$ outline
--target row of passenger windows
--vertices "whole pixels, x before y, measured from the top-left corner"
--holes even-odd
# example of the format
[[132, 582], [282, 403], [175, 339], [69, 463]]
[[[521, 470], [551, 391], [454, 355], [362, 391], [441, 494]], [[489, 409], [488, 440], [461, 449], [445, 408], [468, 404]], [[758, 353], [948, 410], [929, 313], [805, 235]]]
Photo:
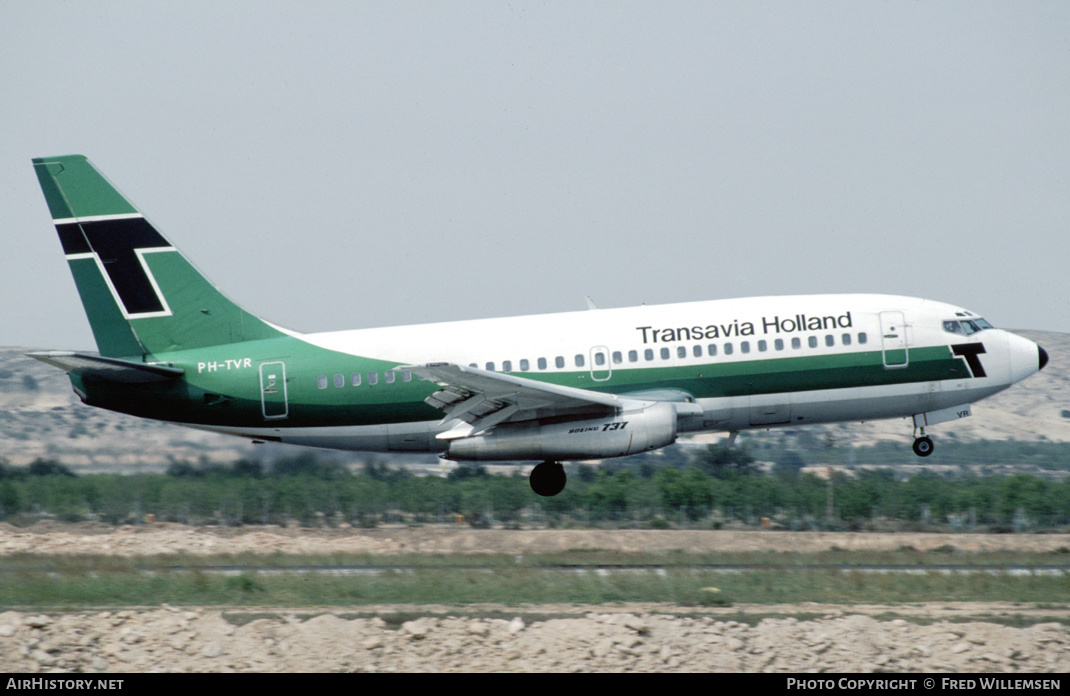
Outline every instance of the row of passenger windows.
[[[348, 380], [349, 384], [355, 387], [365, 383], [369, 385], [377, 385], [380, 380], [378, 371], [374, 371], [366, 373], [351, 373]], [[383, 373], [383, 382], [387, 384], [393, 384], [400, 378], [400, 382], [410, 382], [413, 374], [408, 370], [388, 370]], [[341, 388], [347, 385], [347, 379], [345, 374], [334, 374], [333, 383], [335, 387]], [[329, 385], [329, 378], [325, 375], [317, 376], [318, 389], [326, 389]]]
[[[670, 360], [675, 353], [676, 358], [685, 359], [690, 355], [696, 358], [707, 356], [735, 355], [737, 348], [733, 341], [720, 345], [716, 344], [685, 346], [678, 346], [674, 349], [662, 347], [656, 351], [652, 348], [628, 351], [626, 356], [629, 363], [639, 363], [641, 355], [643, 361], [650, 362], [659, 357], [663, 360]], [[755, 350], [758, 352], [781, 351], [787, 350], [789, 343], [778, 337], [770, 342], [765, 339], [754, 341], [741, 341], [738, 345], [739, 354], [748, 354]], [[867, 344], [868, 338], [866, 332], [861, 332], [856, 335], [844, 333], [838, 337], [840, 345], [850, 346], [857, 340], [858, 345]], [[595, 368], [605, 366], [607, 361], [607, 351], [593, 352], [592, 359]], [[613, 351], [608, 357], [615, 364], [624, 364], [625, 354], [620, 351]], [[574, 357], [574, 366], [578, 368], [586, 368], [587, 356], [577, 353]], [[828, 333], [823, 340], [825, 346], [832, 347], [837, 346], [837, 336]], [[790, 341], [790, 348], [796, 350], [802, 349], [803, 343], [801, 337], [792, 337]], [[818, 348], [822, 341], [816, 336], [807, 337], [808, 348]], [[532, 368], [529, 360], [522, 358], [519, 362], [519, 370], [524, 373]], [[514, 363], [510, 360], [506, 360], [501, 363], [501, 372], [512, 372]], [[538, 370], [546, 370], [548, 365], [547, 358], [537, 358], [536, 365]], [[566, 367], [566, 359], [562, 356], [557, 356], [554, 360], [555, 368], [562, 368]], [[497, 371], [497, 362], [486, 362], [484, 368], [489, 371]], [[478, 363], [471, 363], [470, 367], [478, 367]]]
[[[675, 352], [676, 358], [684, 359], [690, 356], [696, 358], [735, 355], [737, 347], [732, 341], [720, 345], [716, 344], [685, 346], [678, 346], [673, 349], [663, 346], [656, 351], [652, 348], [642, 349], [642, 361], [653, 362], [658, 357], [663, 360], [670, 360]], [[770, 342], [765, 339], [738, 342], [739, 354], [748, 354], [755, 350], [761, 352], [788, 350], [789, 343], [779, 337]], [[610, 359], [614, 365], [624, 364], [625, 354], [620, 351], [597, 351], [592, 354], [593, 367], [604, 367]], [[379, 383], [379, 372], [351, 373], [348, 380], [349, 386], [374, 385]], [[410, 382], [413, 376], [409, 370], [388, 370], [383, 373], [383, 383], [392, 384], [400, 378], [400, 382]], [[839, 345], [867, 344], [868, 338], [864, 331], [854, 335], [846, 332], [839, 336]], [[334, 374], [333, 385], [339, 389], [347, 385], [346, 374]], [[634, 349], [628, 351], [626, 355], [628, 363], [640, 363], [640, 351]], [[587, 367], [587, 356], [577, 353], [574, 357], [574, 367], [581, 368]], [[828, 333], [823, 340], [825, 347], [837, 346], [837, 336]], [[501, 372], [509, 373], [515, 371], [512, 359], [501, 362]], [[548, 359], [540, 357], [534, 362], [538, 371], [548, 370]], [[522, 358], [518, 362], [519, 372], [531, 371], [531, 361]], [[803, 348], [801, 337], [792, 337], [790, 341], [790, 348], [795, 351]], [[822, 342], [817, 336], [808, 336], [807, 343], [808, 348], [818, 348]], [[327, 389], [330, 381], [327, 375], [317, 377], [318, 389]], [[554, 360], [554, 367], [561, 369], [566, 367], [566, 358], [558, 355]], [[496, 362], [490, 361], [483, 366], [489, 371], [498, 371]], [[470, 367], [478, 367], [478, 363], [470, 363]]]

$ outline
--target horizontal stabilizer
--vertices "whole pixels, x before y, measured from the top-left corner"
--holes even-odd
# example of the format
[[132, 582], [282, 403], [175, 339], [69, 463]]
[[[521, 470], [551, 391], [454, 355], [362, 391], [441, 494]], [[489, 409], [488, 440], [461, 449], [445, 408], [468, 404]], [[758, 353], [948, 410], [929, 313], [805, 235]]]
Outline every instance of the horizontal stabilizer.
[[27, 353], [27, 355], [57, 367], [69, 373], [75, 373], [81, 376], [90, 376], [109, 381], [123, 383], [138, 383], [168, 381], [181, 377], [184, 373], [184, 369], [155, 364], [150, 364], [67, 351], [44, 351]]

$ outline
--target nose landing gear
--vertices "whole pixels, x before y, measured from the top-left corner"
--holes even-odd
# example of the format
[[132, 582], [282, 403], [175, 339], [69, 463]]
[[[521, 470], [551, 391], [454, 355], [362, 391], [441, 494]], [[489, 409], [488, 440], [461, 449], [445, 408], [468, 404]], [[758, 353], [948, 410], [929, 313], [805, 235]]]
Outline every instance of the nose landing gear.
[[927, 457], [934, 451], [934, 445], [930, 437], [924, 436], [915, 440], [913, 444], [913, 451], [920, 457]]
[[933, 441], [927, 436], [925, 434], [924, 428], [920, 428], [920, 436], [917, 436], [917, 430], [915, 434], [916, 438], [912, 447], [915, 454], [920, 457], [927, 457], [932, 454], [934, 447]]

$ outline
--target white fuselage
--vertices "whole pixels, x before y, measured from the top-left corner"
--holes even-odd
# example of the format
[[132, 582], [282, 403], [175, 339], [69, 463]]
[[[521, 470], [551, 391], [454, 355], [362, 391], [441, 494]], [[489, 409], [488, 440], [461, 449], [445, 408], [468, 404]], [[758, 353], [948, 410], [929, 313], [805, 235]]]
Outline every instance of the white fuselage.
[[[915, 416], [917, 425], [938, 422], [969, 413], [968, 405], [1002, 390], [1036, 372], [1042, 366], [1037, 345], [1023, 337], [991, 327], [967, 310], [938, 302], [898, 296], [870, 295], [834, 295], [750, 298], [300, 335], [302, 341], [337, 353], [393, 362], [396, 366], [447, 362], [613, 394], [665, 392], [677, 403], [678, 431], [738, 431], [746, 429]], [[434, 437], [451, 427], [447, 418], [334, 427], [215, 429], [305, 445], [354, 450], [443, 452], [443, 441]], [[331, 375], [330, 365], [322, 367], [323, 377]], [[315, 375], [294, 375], [310, 382]], [[939, 414], [926, 422], [925, 414]]]

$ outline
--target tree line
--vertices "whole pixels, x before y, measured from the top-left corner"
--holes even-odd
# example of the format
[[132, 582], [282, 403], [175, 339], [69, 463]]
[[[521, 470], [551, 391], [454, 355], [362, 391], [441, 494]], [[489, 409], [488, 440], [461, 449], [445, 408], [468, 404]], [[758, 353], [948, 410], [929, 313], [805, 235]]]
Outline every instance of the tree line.
[[903, 477], [903, 468], [832, 473], [831, 477], [801, 472], [798, 460], [782, 456], [770, 474], [761, 471], [750, 450], [713, 446], [683, 457], [651, 456], [608, 462], [600, 466], [569, 465], [569, 485], [558, 497], [541, 498], [532, 493], [520, 466], [510, 475], [491, 475], [481, 466], [457, 466], [445, 476], [420, 476], [375, 458], [355, 469], [308, 453], [266, 464], [244, 459], [228, 464], [174, 462], [164, 474], [75, 474], [59, 461], [39, 459], [27, 467], [14, 467], [0, 461], [0, 521], [22, 524], [46, 517], [70, 522], [94, 520], [117, 524], [169, 521], [191, 524], [249, 525], [276, 524], [372, 526], [387, 523], [461, 522], [467, 524], [627, 525], [643, 527], [749, 525], [791, 529], [954, 528], [1005, 531], [1043, 530], [1070, 526], [1070, 481], [1053, 481], [1026, 474], [944, 477], [922, 472]]

